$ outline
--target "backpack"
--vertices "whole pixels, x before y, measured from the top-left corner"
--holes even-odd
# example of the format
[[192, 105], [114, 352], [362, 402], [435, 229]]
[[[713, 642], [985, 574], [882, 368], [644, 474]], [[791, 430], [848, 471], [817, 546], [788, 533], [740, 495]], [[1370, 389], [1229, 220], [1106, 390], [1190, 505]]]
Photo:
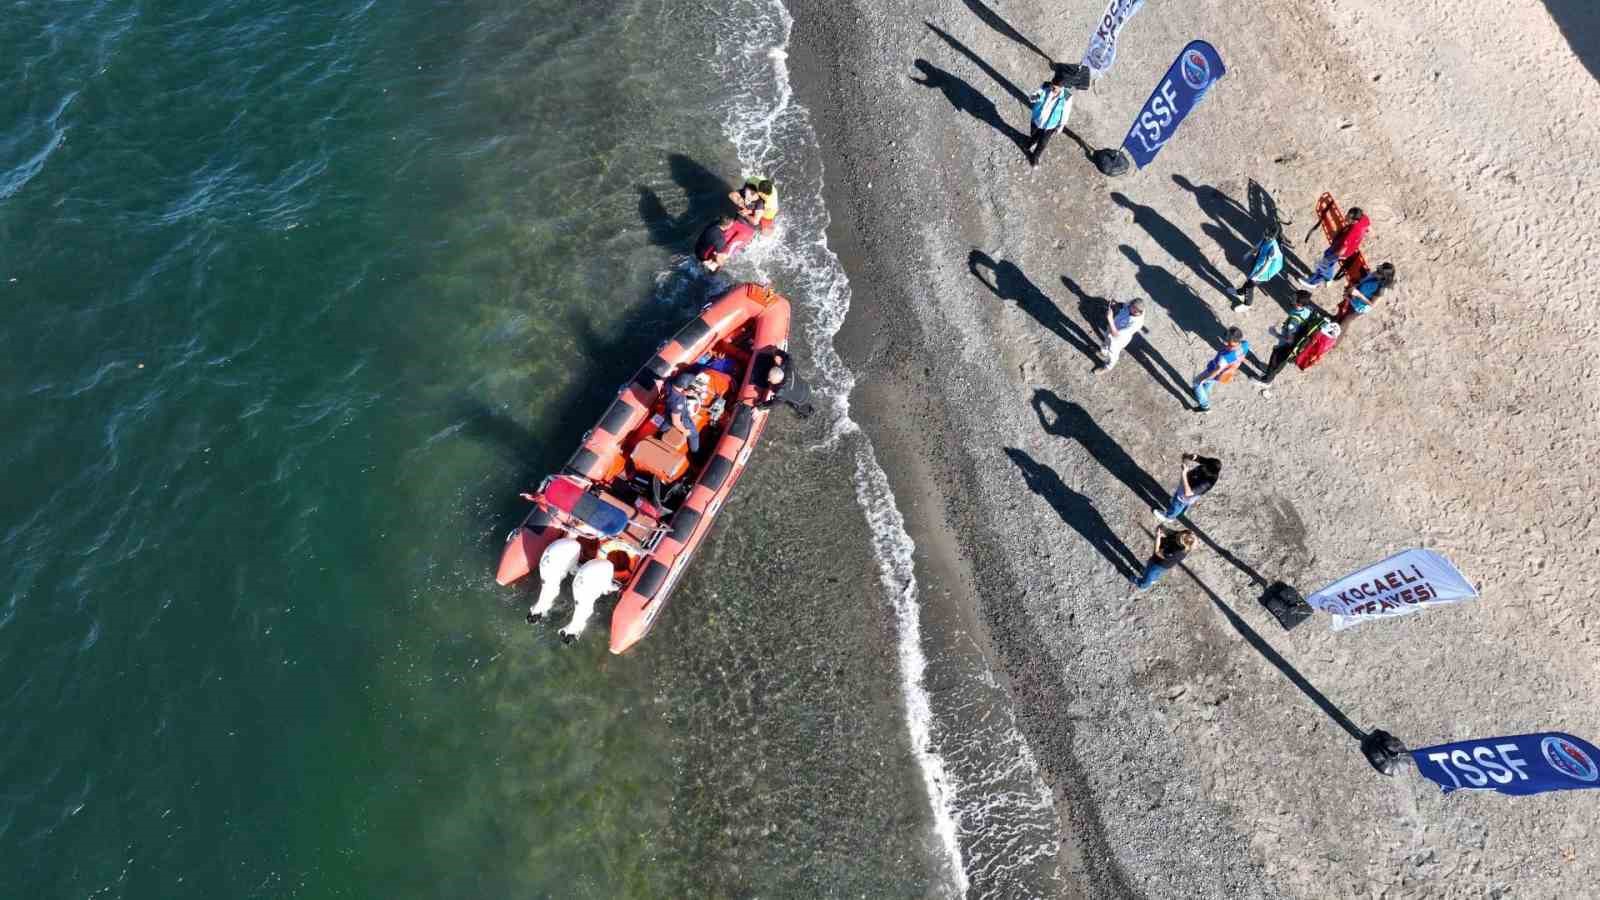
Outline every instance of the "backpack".
[[1131, 164], [1126, 156], [1119, 148], [1103, 148], [1094, 151], [1091, 155], [1091, 160], [1099, 171], [1107, 177], [1116, 177], [1127, 173]]
[[1092, 73], [1088, 66], [1060, 63], [1053, 67], [1055, 72], [1066, 75], [1066, 86], [1072, 90], [1090, 90]]

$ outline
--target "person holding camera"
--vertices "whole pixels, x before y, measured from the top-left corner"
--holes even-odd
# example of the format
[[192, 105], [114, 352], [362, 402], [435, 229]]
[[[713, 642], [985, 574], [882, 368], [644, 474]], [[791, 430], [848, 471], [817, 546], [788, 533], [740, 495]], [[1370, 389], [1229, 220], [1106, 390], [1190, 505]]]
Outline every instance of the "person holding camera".
[[1183, 453], [1180, 461], [1185, 467], [1180, 470], [1180, 482], [1173, 492], [1173, 497], [1166, 511], [1154, 510], [1158, 520], [1170, 526], [1186, 514], [1190, 507], [1215, 486], [1220, 475], [1222, 465], [1220, 460], [1191, 453]]

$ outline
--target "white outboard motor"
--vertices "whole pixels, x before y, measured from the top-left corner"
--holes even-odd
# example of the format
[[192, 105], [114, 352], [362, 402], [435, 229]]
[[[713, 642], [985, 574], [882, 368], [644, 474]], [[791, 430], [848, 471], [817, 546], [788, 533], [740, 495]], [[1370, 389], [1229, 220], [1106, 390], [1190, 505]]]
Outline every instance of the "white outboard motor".
[[578, 567], [581, 546], [575, 538], [562, 538], [548, 545], [541, 556], [539, 563], [540, 593], [536, 604], [530, 607], [528, 617], [529, 622], [536, 622], [548, 614], [560, 592], [562, 581]]
[[582, 563], [573, 579], [572, 587], [575, 603], [574, 613], [571, 621], [560, 632], [563, 643], [570, 643], [581, 636], [593, 611], [596, 600], [605, 594], [617, 590], [617, 586], [614, 582], [614, 568], [608, 559], [601, 558]]

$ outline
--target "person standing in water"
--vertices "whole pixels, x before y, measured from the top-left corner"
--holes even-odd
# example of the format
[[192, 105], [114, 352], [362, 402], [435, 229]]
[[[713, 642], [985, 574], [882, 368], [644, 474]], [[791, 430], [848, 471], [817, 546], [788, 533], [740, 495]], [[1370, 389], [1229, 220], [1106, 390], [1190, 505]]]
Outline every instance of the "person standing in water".
[[811, 391], [801, 378], [794, 361], [784, 350], [773, 350], [757, 367], [756, 383], [761, 393], [755, 405], [758, 409], [768, 409], [781, 402], [786, 404], [801, 418], [808, 418], [814, 413], [814, 406], [810, 401]]
[[770, 234], [775, 226], [775, 220], [778, 210], [778, 203], [775, 185], [769, 178], [753, 177], [746, 180], [740, 188], [727, 196], [737, 209], [739, 216], [762, 234]]
[[1071, 93], [1066, 87], [1066, 74], [1058, 70], [1050, 81], [1042, 85], [1032, 97], [1030, 125], [1031, 133], [1023, 149], [1030, 165], [1037, 166], [1043, 152], [1051, 137], [1065, 129], [1070, 115], [1072, 103]]
[[708, 225], [701, 233], [695, 247], [695, 255], [709, 272], [717, 272], [732, 256], [746, 245], [754, 235], [754, 229], [746, 221], [723, 215], [719, 220]]

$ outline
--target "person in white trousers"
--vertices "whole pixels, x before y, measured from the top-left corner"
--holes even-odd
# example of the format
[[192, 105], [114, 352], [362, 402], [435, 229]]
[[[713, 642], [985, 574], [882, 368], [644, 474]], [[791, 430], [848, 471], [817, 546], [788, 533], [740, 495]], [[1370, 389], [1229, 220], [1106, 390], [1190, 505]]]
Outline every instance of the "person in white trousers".
[[1143, 327], [1145, 315], [1142, 301], [1136, 299], [1126, 303], [1117, 303], [1109, 305], [1106, 318], [1106, 326], [1102, 343], [1105, 352], [1106, 360], [1097, 371], [1109, 370], [1114, 367], [1122, 352]]

